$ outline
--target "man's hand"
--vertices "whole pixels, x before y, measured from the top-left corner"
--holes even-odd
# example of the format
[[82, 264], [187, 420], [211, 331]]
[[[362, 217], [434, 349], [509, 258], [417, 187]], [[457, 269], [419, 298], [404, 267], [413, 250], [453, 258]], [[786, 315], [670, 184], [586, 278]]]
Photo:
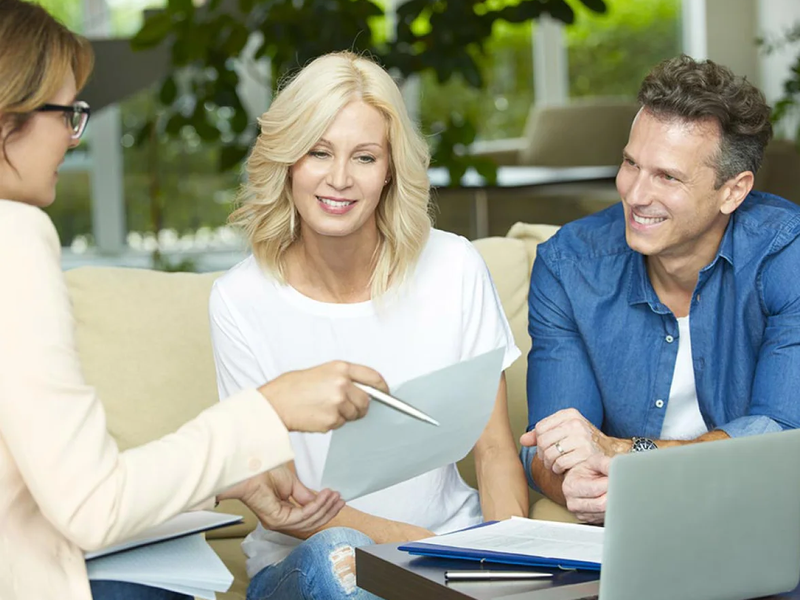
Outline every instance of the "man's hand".
[[388, 386], [380, 374], [368, 367], [341, 361], [334, 361], [304, 370], [287, 372], [259, 388], [259, 392], [269, 401], [289, 431], [323, 432], [340, 427], [346, 422], [358, 419], [366, 415], [369, 404], [369, 396], [353, 384], [359, 382], [388, 392]]
[[592, 456], [612, 456], [629, 450], [630, 441], [609, 437], [596, 428], [575, 409], [570, 408], [559, 411], [537, 423], [535, 428], [521, 437], [520, 442], [526, 446], [537, 446], [537, 452], [546, 468], [556, 474], [562, 474]]
[[218, 496], [219, 500], [231, 498], [238, 498], [253, 511], [265, 528], [290, 534], [312, 532], [318, 530], [338, 514], [345, 504], [337, 492], [326, 489], [316, 494], [302, 484], [293, 471], [288, 466], [282, 466], [244, 481]]
[[608, 488], [608, 476], [611, 457], [600, 454], [594, 454], [568, 471], [564, 478], [562, 488], [566, 501], [566, 506], [581, 522], [593, 524], [600, 524], [604, 522], [606, 506], [606, 496]]

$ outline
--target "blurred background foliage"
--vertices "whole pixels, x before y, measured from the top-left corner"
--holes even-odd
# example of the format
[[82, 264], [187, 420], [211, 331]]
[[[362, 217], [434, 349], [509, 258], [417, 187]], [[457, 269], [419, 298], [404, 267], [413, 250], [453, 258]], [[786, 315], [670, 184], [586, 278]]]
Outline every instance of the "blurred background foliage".
[[[475, 139], [494, 139], [520, 136], [535, 95], [533, 79], [533, 42], [537, 26], [534, 18], [546, 7], [563, 13], [567, 48], [571, 96], [634, 96], [644, 73], [655, 63], [680, 51], [680, 0], [521, 0], [410, 0], [397, 12], [397, 37], [391, 38], [381, 0], [238, 0], [247, 17], [242, 20], [217, 15], [224, 33], [213, 44], [189, 42], [191, 47], [175, 50], [176, 65], [196, 63], [192, 76], [176, 74], [162, 84], [133, 96], [121, 104], [125, 197], [129, 230], [142, 232], [170, 228], [179, 234], [224, 224], [240, 177], [236, 167], [256, 133], [252, 120], [241, 121], [240, 102], [215, 84], [222, 78], [230, 84], [236, 74], [228, 57], [246, 48], [246, 31], [257, 29], [265, 33], [264, 39], [282, 39], [281, 45], [261, 44], [254, 50], [270, 58], [272, 88], [283, 75], [317, 55], [337, 48], [368, 49], [401, 78], [413, 81], [411, 89], [418, 99], [418, 119], [440, 163]], [[138, 44], [145, 46], [169, 37], [197, 30], [200, 11], [190, 0], [172, 0], [154, 25], [142, 27], [142, 8], [151, 0], [118, 0], [112, 18], [115, 35], [139, 35]], [[59, 200], [50, 210], [66, 245], [90, 232], [89, 183], [86, 172], [64, 172], [59, 184]], [[84, 19], [81, 0], [39, 0], [68, 25], [78, 30]], [[158, 224], [153, 221], [153, 177], [158, 182]], [[469, 15], [466, 23], [457, 16]]]
[[[773, 107], [772, 121], [776, 126], [775, 137], [794, 139], [796, 145], [800, 151], [800, 52], [798, 52], [791, 67], [790, 76], [783, 84], [783, 94]], [[765, 53], [771, 53], [787, 46], [793, 48], [800, 48], [800, 22], [796, 22], [781, 36], [774, 39], [760, 39], [759, 42]]]
[[[458, 76], [470, 89], [479, 90], [486, 88], [481, 61], [492, 52], [487, 47], [496, 23], [526, 24], [546, 13], [564, 23], [574, 23], [575, 12], [567, 0], [405, 0], [396, 10], [390, 27], [385, 21], [384, 7], [370, 0], [211, 0], [201, 7], [195, 7], [191, 0], [168, 0], [163, 10], [151, 14], [131, 42], [133, 49], [147, 49], [165, 43], [171, 48], [172, 71], [163, 82], [158, 96], [165, 110], [144, 125], [168, 136], [180, 135], [183, 127], [191, 127], [206, 142], [221, 142], [220, 171], [236, 167], [244, 158], [256, 134], [254, 120], [248, 118], [240, 94], [241, 75], [232, 58], [241, 58], [246, 65], [249, 60], [269, 59], [271, 78], [263, 83], [275, 90], [284, 78], [318, 56], [338, 49], [373, 55], [402, 81], [425, 72], [441, 85]], [[448, 168], [476, 166], [490, 175], [493, 165], [480, 163], [464, 153], [454, 152], [455, 147], [473, 142], [478, 116], [450, 111], [438, 129], [430, 129], [438, 162]], [[586, 11], [605, 12], [605, 0], [572, 0]]]

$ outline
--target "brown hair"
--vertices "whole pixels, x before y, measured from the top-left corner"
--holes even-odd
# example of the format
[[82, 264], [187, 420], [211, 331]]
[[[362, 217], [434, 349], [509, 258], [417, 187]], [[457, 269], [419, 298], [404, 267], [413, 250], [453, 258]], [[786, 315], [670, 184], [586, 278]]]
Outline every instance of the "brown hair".
[[765, 148], [773, 133], [770, 118], [771, 109], [761, 91], [743, 77], [735, 76], [731, 70], [708, 60], [696, 61], [685, 54], [659, 63], [645, 78], [638, 93], [638, 100], [645, 109], [657, 118], [667, 120], [676, 119], [695, 122], [713, 119], [720, 126], [720, 139], [719, 150], [712, 166], [717, 171], [716, 188], [722, 186], [725, 181], [745, 171], [756, 173], [761, 164]]
[[9, 137], [22, 129], [34, 111], [59, 91], [68, 73], [73, 72], [78, 90], [82, 89], [92, 70], [94, 59], [92, 48], [86, 39], [72, 32], [53, 17], [41, 6], [20, 0], [0, 0], [0, 128], [11, 122], [11, 129], [0, 141], [4, 156], [5, 145]]

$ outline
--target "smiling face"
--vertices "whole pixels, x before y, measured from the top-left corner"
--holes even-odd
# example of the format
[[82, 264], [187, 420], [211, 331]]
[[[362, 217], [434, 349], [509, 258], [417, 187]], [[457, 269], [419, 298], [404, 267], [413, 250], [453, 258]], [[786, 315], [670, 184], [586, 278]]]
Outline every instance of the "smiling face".
[[[62, 112], [35, 112], [22, 128], [8, 139], [5, 146], [5, 156], [0, 155], [0, 198], [19, 201], [42, 207], [49, 206], [54, 201], [58, 167], [62, 163], [67, 150], [77, 145], [78, 141], [71, 138], [72, 131]], [[74, 76], [70, 71], [59, 91], [46, 102], [53, 104], [68, 105], [73, 103], [76, 95], [76, 85]], [[8, 135], [11, 125], [3, 126], [2, 138]]]
[[631, 249], [651, 257], [695, 261], [699, 262], [702, 269], [715, 255], [730, 214], [740, 202], [732, 202], [733, 179], [715, 190], [716, 171], [713, 166], [720, 141], [719, 127], [714, 121], [688, 122], [679, 119], [661, 120], [643, 108], [634, 121], [616, 182], [623, 204], [626, 221], [626, 240]]
[[292, 195], [301, 220], [302, 235], [345, 237], [377, 231], [375, 212], [390, 173], [390, 153], [386, 120], [378, 110], [357, 99], [343, 108], [321, 138], [302, 159], [293, 165], [290, 172]]

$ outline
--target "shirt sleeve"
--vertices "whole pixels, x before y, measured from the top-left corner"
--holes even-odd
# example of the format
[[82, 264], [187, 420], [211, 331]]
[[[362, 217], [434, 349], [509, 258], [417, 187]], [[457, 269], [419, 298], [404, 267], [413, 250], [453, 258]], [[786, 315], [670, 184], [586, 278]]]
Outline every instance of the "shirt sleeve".
[[148, 444], [121, 453], [108, 432], [103, 407], [93, 388], [84, 382], [74, 339], [74, 324], [67, 288], [61, 273], [58, 236], [45, 213], [32, 207], [5, 208], [0, 219], [0, 280], [5, 285], [0, 297], [0, 431], [3, 455], [7, 452], [43, 514], [66, 537], [84, 549], [100, 548], [133, 535], [207, 499], [231, 485], [293, 459], [288, 433], [269, 403], [256, 390], [244, 390], [229, 402], [209, 408], [176, 432]]
[[[551, 255], [552, 241], [539, 245], [533, 268], [529, 293], [529, 332], [532, 344], [528, 359], [527, 384], [528, 418], [528, 432], [532, 429], [538, 421], [562, 409], [575, 408], [598, 429], [602, 427], [604, 412], [602, 399], [582, 336], [577, 327], [569, 298], [559, 277]], [[531, 465], [536, 448], [523, 448], [521, 455], [530, 484], [536, 488], [530, 477]]]
[[470, 242], [462, 238], [466, 248], [463, 281], [462, 329], [463, 337], [461, 361], [466, 360], [498, 348], [505, 348], [503, 371], [508, 367], [522, 354], [516, 344], [488, 268], [477, 250]]
[[800, 264], [800, 237], [765, 261], [758, 283], [763, 310], [767, 317], [765, 330], [757, 361], [748, 414], [719, 427], [732, 437], [737, 437], [800, 428], [800, 402], [797, 397], [800, 386], [800, 280], [797, 269]]
[[235, 309], [217, 280], [213, 286], [209, 302], [209, 315], [212, 346], [217, 375], [217, 382], [220, 399], [224, 399], [242, 389], [263, 385], [268, 379], [259, 364], [239, 324], [242, 319], [237, 319]]

